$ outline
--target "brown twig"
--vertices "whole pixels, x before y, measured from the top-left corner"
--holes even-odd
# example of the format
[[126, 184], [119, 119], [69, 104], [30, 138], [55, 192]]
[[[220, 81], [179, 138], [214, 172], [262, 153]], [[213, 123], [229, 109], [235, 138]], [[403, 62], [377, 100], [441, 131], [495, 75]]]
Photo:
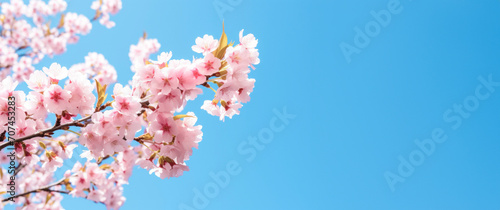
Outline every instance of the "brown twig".
[[66, 191], [56, 190], [52, 190], [48, 188], [50, 188], [59, 185], [64, 182], [66, 178], [64, 178], [60, 180], [54, 183], [53, 183], [41, 188], [29, 191], [19, 194], [13, 196], [8, 198], [3, 199], [2, 202], [6, 202], [7, 201], [12, 200], [15, 198], [38, 192], [42, 191], [51, 192], [55, 192], [68, 194], [70, 193]]
[[51, 134], [55, 131], [63, 129], [68, 128], [71, 126], [76, 126], [80, 123], [82, 122], [90, 119], [92, 115], [90, 115], [88, 116], [83, 118], [69, 123], [63, 124], [47, 129], [40, 131], [34, 134], [23, 137], [16, 139], [13, 141], [11, 141], [0, 144], [0, 150], [1, 150], [10, 145], [15, 143], [22, 142], [29, 139], [37, 137], [43, 137], [47, 135], [47, 134]]

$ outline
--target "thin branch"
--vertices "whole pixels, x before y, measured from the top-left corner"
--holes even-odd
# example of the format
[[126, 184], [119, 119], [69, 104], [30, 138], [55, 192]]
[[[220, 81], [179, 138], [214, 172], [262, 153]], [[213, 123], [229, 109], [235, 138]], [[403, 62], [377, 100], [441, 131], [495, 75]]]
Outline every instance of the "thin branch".
[[29, 46], [22, 46], [18, 48], [14, 51], [17, 52], [28, 47]]
[[3, 199], [2, 202], [6, 202], [7, 201], [12, 200], [15, 198], [27, 195], [32, 193], [41, 192], [39, 191], [53, 192], [64, 193], [68, 194], [70, 192], [65, 191], [55, 190], [48, 189], [50, 188], [61, 184], [67, 178], [64, 178], [54, 183], [48, 185], [44, 187], [37, 189], [25, 192], [11, 197]]
[[45, 134], [50, 134], [54, 132], [55, 131], [67, 128], [71, 126], [76, 126], [80, 124], [82, 122], [90, 119], [92, 115], [90, 115], [88, 116], [83, 118], [69, 123], [63, 124], [47, 129], [40, 131], [34, 134], [30, 135], [20, 138], [16, 139], [13, 141], [7, 142], [0, 144], [0, 151], [11, 144], [17, 143], [37, 137], [43, 137], [47, 135]]

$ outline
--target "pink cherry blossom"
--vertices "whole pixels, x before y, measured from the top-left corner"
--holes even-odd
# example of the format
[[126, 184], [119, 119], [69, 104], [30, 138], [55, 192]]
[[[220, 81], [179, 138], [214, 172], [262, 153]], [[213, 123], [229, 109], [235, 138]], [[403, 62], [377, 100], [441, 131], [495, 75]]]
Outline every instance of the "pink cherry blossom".
[[156, 95], [161, 94], [167, 94], [174, 89], [178, 87], [179, 83], [179, 81], [177, 77], [174, 73], [170, 68], [163, 68], [163, 69], [156, 71], [152, 81], [151, 84], [151, 89], [152, 93]]
[[78, 114], [83, 115], [92, 113], [94, 109], [94, 104], [97, 98], [93, 94], [89, 94], [94, 88], [89, 80], [85, 78], [84, 74], [74, 71], [69, 71], [69, 82], [63, 90], [70, 92], [71, 96], [68, 101], [68, 105], [67, 107], [69, 112], [73, 114]]
[[45, 119], [47, 116], [48, 112], [46, 108], [45, 107], [44, 98], [43, 94], [40, 93], [35, 91], [32, 91], [28, 94], [27, 99], [28, 99], [25, 104], [25, 107], [28, 114], [32, 115], [33, 118], [38, 119]]
[[242, 46], [243, 45], [239, 45], [234, 47], [231, 46], [227, 48], [226, 53], [226, 59], [227, 61], [233, 68], [246, 67], [250, 64], [250, 52], [246, 49], [240, 46]]
[[206, 76], [202, 74], [199, 70], [199, 69], [194, 66], [189, 66], [183, 67], [186, 68], [179, 71], [182, 71], [182, 75], [178, 76], [179, 84], [179, 85], [183, 90], [187, 90], [195, 88], [198, 85], [200, 85], [206, 81]]
[[31, 119], [26, 119], [28, 120], [21, 120], [17, 122], [16, 121], [16, 126], [17, 126], [15, 138], [18, 138], [30, 135], [34, 133], [35, 131], [35, 127], [36, 123], [35, 121]]
[[89, 33], [92, 28], [92, 24], [91, 24], [89, 19], [85, 16], [70, 12], [66, 14], [65, 19], [64, 27], [65, 31], [69, 33], [70, 34], [81, 34], [85, 35]]
[[160, 68], [164, 68], [165, 67], [167, 62], [172, 58], [172, 52], [167, 52], [169, 53], [163, 52], [161, 54], [157, 56], [157, 61], [153, 61], [153, 63], [158, 64]]
[[58, 85], [51, 85], [44, 93], [44, 98], [43, 98], [45, 105], [46, 109], [51, 112], [56, 114], [61, 115], [64, 110], [68, 109], [68, 102], [71, 97], [70, 93], [64, 90]]
[[[24, 209], [61, 209], [62, 192], [104, 204], [109, 209], [118, 209], [126, 202], [122, 192], [137, 165], [162, 179], [181, 176], [189, 170], [189, 160], [203, 138], [202, 126], [198, 125], [195, 113], [189, 110], [188, 102], [197, 99], [206, 90], [214, 99], [204, 101], [202, 109], [224, 121], [226, 117], [231, 118], [239, 113], [243, 103], [249, 102], [256, 81], [248, 76], [259, 62], [257, 46], [258, 40], [251, 34], [243, 36], [243, 30], [239, 36], [240, 43], [219, 51], [219, 41], [208, 35], [196, 39], [196, 45], [191, 48], [196, 52], [202, 53], [202, 57], [188, 59], [172, 59], [172, 52], [161, 52], [153, 61], [149, 56], [159, 51], [160, 45], [158, 40], [143, 36], [136, 45], [130, 45], [129, 57], [132, 63], [131, 70], [135, 72], [128, 84], [116, 84], [117, 72], [101, 53], [91, 52], [85, 57], [83, 62], [71, 66], [69, 70], [57, 63], [35, 71], [36, 66], [46, 57], [66, 52], [68, 44], [79, 42], [79, 36], [91, 32], [92, 24], [88, 17], [76, 13], [66, 12], [67, 4], [64, 0], [31, 0], [27, 6], [20, 0], [12, 0], [1, 5], [2, 28], [11, 32], [0, 35], [0, 135], [15, 124], [15, 134], [13, 138], [22, 139], [14, 147], [18, 158], [23, 165], [18, 174], [19, 193], [34, 191], [16, 199], [16, 204], [22, 205]], [[107, 27], [112, 27], [116, 24], [109, 18], [123, 8], [120, 0], [95, 0], [90, 7], [96, 11], [95, 19]], [[25, 81], [28, 88], [32, 90], [26, 93], [15, 89], [19, 81]], [[8, 121], [10, 109], [15, 106], [15, 121]], [[52, 27], [47, 22], [55, 19], [60, 21], [61, 25]], [[55, 172], [66, 166], [73, 167], [62, 174]], [[80, 145], [85, 151], [79, 155], [73, 154]], [[87, 158], [83, 165], [73, 159]], [[39, 189], [52, 183], [51, 188]], [[114, 85], [112, 95], [108, 89]], [[104, 98], [105, 92], [111, 96]], [[102, 103], [97, 104], [98, 97]]]
[[99, 22], [108, 28], [111, 28], [115, 26], [115, 23], [112, 21], [110, 21], [110, 14], [115, 14], [122, 9], [122, 1], [120, 0], [97, 0], [92, 3], [91, 7], [92, 9], [100, 11], [102, 16]]
[[137, 114], [140, 110], [141, 106], [139, 99], [135, 98], [136, 97], [120, 95], [115, 97], [115, 102], [111, 105], [122, 114], [127, 115], [133, 115]]
[[206, 55], [204, 59], [198, 61], [196, 66], [200, 73], [204, 75], [211, 75], [219, 71], [220, 66], [221, 68], [221, 63], [220, 59], [216, 58], [213, 54], [210, 53]]
[[235, 115], [239, 114], [239, 110], [242, 106], [242, 104], [240, 103], [231, 101], [225, 102], [225, 105], [218, 106], [220, 105], [215, 104], [211, 101], [205, 101], [202, 107], [202, 109], [206, 110], [209, 114], [220, 117], [220, 120], [224, 121], [224, 120], [226, 116], [230, 118]]
[[49, 69], [45, 67], [43, 68], [43, 72], [47, 74], [51, 79], [55, 80], [55, 82], [62, 80], [66, 78], [68, 74], [68, 69], [67, 71], [66, 67], [60, 67], [62, 66], [56, 63], [52, 63]]
[[69, 178], [69, 180], [75, 187], [75, 189], [80, 190], [82, 190], [89, 187], [90, 185], [90, 181], [92, 181], [88, 178], [87, 173], [82, 172], [77, 170], [76, 175], [75, 175]]
[[62, 146], [61, 145], [62, 149], [61, 158], [66, 159], [67, 159], [71, 158], [73, 154], [73, 150], [77, 147], [79, 146], [75, 144], [71, 144], [69, 145], [64, 145], [64, 147]]
[[30, 75], [29, 80], [26, 81], [27, 84], [30, 89], [40, 92], [43, 92], [50, 84], [49, 77], [41, 71], [37, 70], [32, 74]]
[[50, 0], [48, 3], [48, 14], [56, 14], [60, 12], [62, 12], [66, 10], [67, 4], [64, 0]]
[[46, 170], [50, 172], [53, 172], [57, 170], [57, 168], [61, 167], [63, 164], [63, 160], [54, 153], [50, 153], [55, 155], [47, 155], [47, 161], [46, 159], [42, 166]]
[[253, 34], [249, 34], [245, 36], [243, 36], [243, 31], [245, 30], [241, 30], [239, 34], [239, 40], [241, 45], [246, 48], [253, 49], [257, 47], [258, 41], [254, 36]]
[[148, 59], [151, 53], [152, 54], [158, 52], [159, 49], [161, 45], [159, 43], [157, 39], [147, 39], [141, 38], [138, 43], [137, 45], [132, 45], [130, 46], [129, 55], [132, 65], [131, 70], [135, 72], [139, 68], [141, 68]]
[[211, 52], [215, 50], [218, 46], [218, 40], [214, 39], [213, 36], [208, 35], [204, 35], [203, 38], [199, 37], [196, 40], [196, 45], [192, 46], [192, 50], [198, 53], [201, 53], [206, 54]]
[[95, 52], [90, 52], [85, 58], [85, 62], [77, 64], [71, 66], [70, 71], [79, 72], [83, 74], [88, 78], [89, 78], [93, 81], [96, 80], [102, 84], [110, 84], [116, 82], [117, 74], [115, 68], [107, 61], [103, 55]]
[[154, 136], [161, 142], [165, 142], [168, 143], [172, 141], [173, 136], [177, 135], [178, 133], [178, 124], [174, 121], [172, 117], [167, 115], [161, 114], [157, 114], [154, 122], [153, 120], [149, 129], [153, 132], [154, 132]]

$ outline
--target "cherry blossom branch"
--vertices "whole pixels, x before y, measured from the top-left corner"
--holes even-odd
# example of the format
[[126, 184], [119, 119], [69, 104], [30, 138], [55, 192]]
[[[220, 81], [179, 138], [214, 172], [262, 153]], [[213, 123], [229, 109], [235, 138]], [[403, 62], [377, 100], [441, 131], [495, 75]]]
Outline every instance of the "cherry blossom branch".
[[[59, 209], [63, 193], [105, 204], [108, 209], [118, 209], [125, 201], [122, 184], [126, 184], [136, 164], [162, 179], [181, 176], [190, 167], [185, 163], [202, 138], [201, 126], [196, 124], [196, 115], [192, 111], [182, 112], [188, 101], [193, 100], [208, 89], [215, 92], [214, 100], [205, 100], [202, 109], [222, 120], [239, 113], [239, 109], [250, 100], [249, 94], [253, 91], [255, 80], [247, 76], [258, 62], [257, 39], [251, 34], [244, 36], [240, 33], [240, 44], [229, 43], [224, 30], [219, 41], [208, 35], [197, 38], [193, 51], [203, 54], [204, 58], [193, 58], [193, 62], [186, 60], [171, 60], [172, 53], [162, 52], [157, 61], [149, 60], [150, 54], [157, 52], [161, 44], [155, 39], [147, 39], [145, 33], [137, 45], [132, 45], [129, 54], [132, 64], [131, 69], [136, 72], [129, 86], [115, 85], [111, 101], [106, 102], [108, 85], [116, 83], [116, 71], [100, 53], [90, 53], [85, 58], [85, 62], [69, 69], [56, 63], [42, 70], [34, 70], [33, 63], [37, 64], [44, 55], [57, 55], [66, 51], [65, 44], [77, 40], [79, 34], [86, 34], [91, 25], [83, 15], [67, 13], [61, 17], [57, 30], [50, 27], [50, 22], [43, 26], [38, 24], [43, 33], [39, 33], [36, 38], [41, 38], [43, 42], [58, 43], [45, 49], [31, 43], [13, 42], [4, 54], [6, 62], [0, 68], [3, 77], [12, 71], [14, 76], [3, 81], [0, 92], [8, 91], [10, 95], [22, 97], [21, 91], [15, 91], [16, 80], [25, 80], [32, 91], [25, 104], [14, 104], [24, 115], [15, 122], [21, 135], [9, 142], [5, 141], [6, 132], [0, 133], [0, 150], [13, 144], [24, 153], [25, 161], [16, 168], [16, 175], [22, 176], [20, 185], [41, 187], [13, 196], [5, 195], [3, 202], [19, 198], [16, 203], [24, 203], [24, 207], [41, 209], [50, 208]], [[92, 7], [97, 12], [91, 22], [97, 21], [109, 28], [116, 24], [109, 20], [109, 14], [115, 14], [121, 7], [121, 0], [110, 0], [103, 6], [103, 1], [95, 0]], [[70, 160], [74, 161], [76, 141], [89, 150], [79, 158], [87, 158], [86, 164], [75, 162], [72, 170], [66, 170], [64, 179], [55, 178], [55, 172]], [[56, 117], [51, 126], [42, 125], [48, 113]], [[51, 178], [49, 185], [36, 184], [37, 180], [44, 179], [48, 174]], [[179, 151], [167, 155], [161, 152], [166, 149]], [[63, 85], [58, 83], [68, 77], [70, 82]], [[4, 31], [7, 37], [13, 37], [13, 31]], [[93, 100], [84, 100], [86, 96], [92, 96]], [[27, 75], [21, 71], [33, 71]], [[16, 11], [14, 3], [11, 10]]]
[[65, 181], [67, 179], [65, 178], [64, 178], [60, 180], [54, 183], [53, 183], [41, 188], [29, 191], [7, 198], [3, 199], [2, 202], [5, 202], [13, 199], [19, 197], [31, 194], [32, 193], [36, 193], [41, 191], [52, 192], [62, 193], [69, 194], [69, 192], [68, 191], [54, 190], [48, 189], [50, 188], [59, 185]]
[[56, 124], [54, 127], [40, 131], [36, 133], [23, 137], [13, 140], [15, 141], [6, 142], [2, 144], [0, 144], [0, 150], [1, 150], [8, 146], [12, 144], [17, 143], [28, 140], [32, 138], [39, 137], [43, 137], [47, 135], [47, 134], [51, 134], [56, 131], [59, 130], [63, 129], [64, 130], [70, 127], [71, 126], [82, 126], [81, 122], [83, 122], [90, 119], [92, 115], [83, 118], [69, 123], [58, 125]]
[[[63, 124], [56, 123], [52, 128], [46, 129], [30, 135], [16, 139], [13, 141], [3, 142], [5, 143], [0, 144], [0, 151], [6, 147], [12, 144], [18, 143], [24, 141], [34, 138], [39, 137], [45, 137], [48, 133], [49, 135], [58, 130], [68, 130], [69, 127], [74, 126], [83, 127], [85, 126], [81, 123], [88, 120], [92, 117], [93, 114], [90, 115], [83, 118], [69, 123]], [[103, 105], [95, 112], [94, 113], [104, 110], [106, 107], [111, 106], [111, 102], [109, 102], [104, 105]], [[143, 107], [148, 108], [149, 102], [148, 100], [144, 100], [140, 102]], [[144, 110], [139, 113], [140, 116]]]

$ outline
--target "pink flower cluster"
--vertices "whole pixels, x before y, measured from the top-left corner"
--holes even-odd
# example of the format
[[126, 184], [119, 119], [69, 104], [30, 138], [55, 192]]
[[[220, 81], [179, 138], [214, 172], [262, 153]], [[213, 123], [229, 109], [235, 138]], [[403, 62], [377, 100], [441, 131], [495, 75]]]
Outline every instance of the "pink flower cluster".
[[[67, 44], [72, 44], [78, 42], [79, 36], [88, 34], [92, 28], [91, 20], [83, 15], [70, 12], [63, 14], [68, 6], [65, 0], [50, 0], [47, 2], [40, 0], [30, 0], [29, 4], [25, 4], [23, 0], [10, 0], [10, 2], [1, 3], [0, 24], [0, 80], [12, 74], [15, 80], [20, 81], [27, 79], [30, 74], [34, 71], [33, 65], [37, 64], [46, 56], [52, 56], [66, 52]], [[121, 0], [104, 0], [102, 5], [97, 8], [99, 15], [93, 18], [108, 27], [114, 26], [114, 23], [109, 21], [109, 14], [116, 14], [121, 8]], [[94, 2], [92, 7], [97, 4]]]
[[[19, 192], [17, 193], [35, 191], [49, 185], [54, 182], [55, 170], [63, 165], [63, 160], [67, 160], [71, 158], [74, 150], [77, 145], [72, 143], [76, 141], [76, 135], [69, 133], [57, 137], [51, 140], [32, 139], [16, 145], [16, 154], [21, 162], [15, 182], [16, 188]], [[15, 203], [22, 206], [17, 209], [63, 209], [60, 202], [64, 197], [59, 193], [54, 193], [46, 191], [41, 191], [28, 197], [23, 196], [14, 199]], [[6, 187], [8, 187], [7, 183], [11, 181], [7, 171], [7, 167], [2, 167], [2, 176], [0, 176], [0, 190], [7, 191]], [[8, 159], [3, 160], [3, 157], [8, 157], [8, 153], [2, 153], [1, 164], [8, 163]], [[63, 190], [62, 185], [55, 185], [52, 190]], [[44, 149], [34, 143], [37, 142], [44, 146]], [[7, 203], [3, 202], [0, 206], [0, 210]], [[29, 157], [27, 154], [28, 152], [33, 152]]]
[[[131, 70], [135, 73], [139, 67], [140, 68], [144, 66], [146, 61], [148, 60], [151, 54], [158, 52], [161, 45], [159, 43], [157, 39], [148, 39], [144, 37], [139, 40], [139, 41], [137, 45], [131, 45], [130, 48], [129, 53], [129, 57], [132, 63]], [[166, 60], [164, 55], [162, 58], [167, 61], [172, 57], [167, 56]], [[159, 59], [160, 61], [160, 56]]]
[[115, 22], [111, 21], [110, 20], [110, 14], [114, 15], [120, 11], [122, 7], [122, 1], [120, 0], [97, 0], [92, 3], [91, 8], [94, 10], [98, 11], [97, 14], [101, 16], [100, 20], [99, 21], [100, 23], [108, 28], [111, 28], [115, 26]]
[[[225, 32], [220, 41], [208, 35], [197, 39], [192, 49], [203, 56], [199, 58], [174, 60], [171, 52], [161, 52], [154, 61], [149, 59], [150, 54], [157, 52], [160, 46], [157, 40], [141, 38], [138, 44], [130, 47], [130, 57], [135, 73], [129, 85], [114, 84], [111, 97], [106, 97], [106, 87], [116, 81], [116, 71], [100, 53], [89, 53], [84, 63], [74, 65], [68, 69], [56, 63], [38, 70], [32, 69], [31, 73], [21, 77], [31, 91], [26, 95], [23, 91], [16, 91], [17, 82], [9, 76], [0, 82], [0, 141], [4, 139], [8, 129], [8, 97], [15, 96], [15, 111], [16, 139], [26, 138], [15, 144], [15, 150], [21, 165], [18, 193], [34, 191], [30, 195], [16, 198], [15, 203], [23, 205], [22, 209], [60, 209], [61, 193], [84, 198], [106, 205], [108, 209], [117, 209], [126, 201], [121, 192], [132, 173], [133, 167], [137, 165], [162, 179], [180, 176], [189, 169], [186, 163], [202, 138], [201, 125], [196, 125], [197, 117], [193, 112], [183, 110], [188, 102], [195, 99], [206, 89], [215, 92], [214, 100], [205, 101], [202, 108], [221, 119], [238, 114], [242, 103], [248, 102], [256, 80], [247, 77], [253, 67], [260, 62], [258, 57], [257, 40], [252, 34], [244, 35], [241, 30], [238, 45], [228, 44]], [[64, 174], [61, 180], [54, 183], [54, 172], [64, 167], [65, 160], [76, 158], [73, 151], [79, 144], [86, 149], [79, 157], [87, 159], [83, 165], [78, 162]], [[101, 10], [111, 13], [118, 7], [104, 0]], [[55, 131], [69, 131], [55, 138]], [[46, 121], [54, 116], [57, 121], [53, 124]], [[20, 59], [27, 65], [33, 60]], [[49, 184], [47, 190], [36, 190]], [[107, 4], [115, 9], [102, 9]], [[0, 179], [3, 187], [8, 180]], [[81, 33], [84, 28], [72, 28]], [[72, 24], [79, 22], [77, 16]]]
[[[39, 112], [44, 113], [50, 112], [61, 116], [64, 110], [75, 116], [79, 114], [83, 116], [87, 114], [92, 114], [94, 110], [94, 105], [97, 98], [92, 94], [88, 94], [93, 91], [94, 87], [83, 73], [76, 71], [69, 71], [64, 67], [62, 67], [58, 64], [54, 63], [48, 68], [44, 68], [43, 72], [38, 70], [34, 71], [26, 82], [29, 88], [34, 91], [29, 93], [32, 94], [34, 100], [30, 103], [40, 105], [33, 108]], [[70, 78], [64, 88], [58, 85], [58, 81], [65, 79], [66, 77]], [[32, 113], [32, 110], [27, 110], [28, 113]]]
[[76, 71], [80, 72], [93, 81], [96, 80], [102, 84], [108, 84], [115, 83], [117, 79], [117, 73], [114, 67], [111, 65], [109, 63], [102, 54], [94, 53], [96, 52], [90, 52], [85, 58], [85, 62], [77, 64], [71, 66], [70, 71]]
[[96, 163], [88, 162], [83, 166], [78, 162], [74, 165], [73, 169], [66, 171], [65, 178], [68, 178], [72, 189], [69, 194], [76, 197], [83, 197], [96, 202], [103, 203], [110, 209], [118, 209], [125, 201], [125, 197], [122, 196], [123, 184], [127, 184], [133, 168], [136, 155], [131, 149], [128, 149], [119, 154], [116, 158], [116, 161], [112, 162], [111, 165], [105, 164], [100, 166]]
[[[234, 115], [239, 113], [239, 109], [242, 105], [250, 100], [250, 93], [253, 91], [255, 80], [248, 78], [248, 74], [250, 71], [249, 67], [254, 68], [253, 65], [256, 65], [260, 63], [258, 50], [256, 48], [258, 41], [252, 34], [243, 36], [243, 29], [240, 33], [240, 44], [234, 47], [230, 46], [228, 47], [224, 58], [227, 63], [227, 67], [225, 69], [225, 75], [212, 81], [219, 86], [215, 98], [213, 101], [206, 100], [201, 108], [205, 110], [209, 113], [216, 116], [219, 116], [222, 121], [226, 116], [230, 118]], [[203, 67], [208, 68], [219, 65], [218, 61], [210, 58], [201, 63]], [[199, 48], [200, 49], [204, 46], [206, 42], [214, 42], [211, 37], [207, 37], [196, 46], [193, 46], [193, 49]], [[209, 51], [213, 50], [213, 47], [206, 50]], [[206, 57], [211, 57], [210, 54]], [[220, 107], [218, 104], [220, 101]]]
[[16, 118], [16, 123], [26, 117], [26, 114], [21, 110], [16, 110], [22, 106], [18, 106], [18, 102], [24, 102], [18, 99], [18, 97], [21, 98], [25, 97], [24, 91], [15, 91], [15, 90], [19, 82], [13, 80], [11, 77], [7, 77], [0, 82], [0, 133], [7, 132], [7, 125], [9, 117], [9, 112], [13, 111], [11, 108], [9, 111], [8, 97], [14, 96], [16, 100], [14, 114], [19, 114], [19, 119]]

